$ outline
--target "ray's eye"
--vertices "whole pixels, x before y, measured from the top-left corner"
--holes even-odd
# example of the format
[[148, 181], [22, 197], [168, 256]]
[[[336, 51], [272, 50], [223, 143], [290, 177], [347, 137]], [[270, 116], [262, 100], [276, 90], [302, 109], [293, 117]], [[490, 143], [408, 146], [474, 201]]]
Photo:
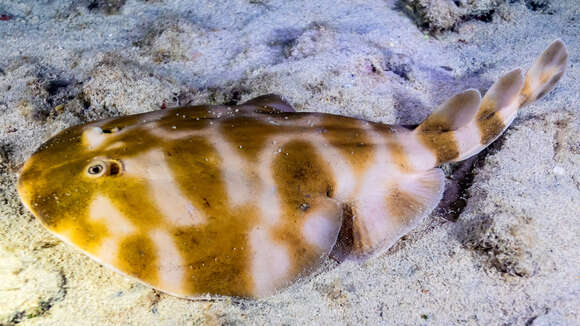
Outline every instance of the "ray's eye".
[[88, 173], [91, 175], [98, 175], [102, 173], [104, 169], [105, 169], [103, 165], [99, 163], [100, 164], [97, 164], [93, 165], [88, 168]]
[[122, 173], [123, 169], [123, 165], [120, 161], [113, 159], [105, 159], [103, 160], [96, 160], [91, 163], [87, 168], [86, 173], [91, 177], [112, 176], [116, 176]]
[[114, 127], [110, 128], [105, 128], [101, 130], [103, 134], [104, 133], [107, 134], [111, 134], [119, 132], [122, 129], [119, 127]]

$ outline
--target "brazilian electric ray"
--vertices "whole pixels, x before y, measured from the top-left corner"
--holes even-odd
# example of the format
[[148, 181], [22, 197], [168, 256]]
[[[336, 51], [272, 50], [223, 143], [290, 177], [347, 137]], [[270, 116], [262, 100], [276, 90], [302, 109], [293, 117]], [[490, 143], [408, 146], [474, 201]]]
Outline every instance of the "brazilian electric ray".
[[102, 264], [161, 291], [180, 297], [193, 298], [205, 294], [260, 298], [270, 295], [315, 271], [334, 248], [349, 242], [349, 259], [362, 259], [382, 253], [423, 220], [441, 200], [445, 177], [437, 165], [463, 160], [479, 152], [497, 138], [512, 122], [519, 108], [541, 97], [553, 88], [564, 72], [567, 60], [567, 51], [562, 41], [556, 40], [545, 50], [524, 76], [519, 68], [499, 78], [482, 98], [477, 90], [469, 89], [444, 102], [414, 130], [329, 114], [297, 112], [277, 95], [265, 95], [236, 106], [203, 106], [183, 107], [109, 119], [68, 128], [45, 142], [23, 166], [18, 183], [18, 191], [22, 201], [49, 231]]

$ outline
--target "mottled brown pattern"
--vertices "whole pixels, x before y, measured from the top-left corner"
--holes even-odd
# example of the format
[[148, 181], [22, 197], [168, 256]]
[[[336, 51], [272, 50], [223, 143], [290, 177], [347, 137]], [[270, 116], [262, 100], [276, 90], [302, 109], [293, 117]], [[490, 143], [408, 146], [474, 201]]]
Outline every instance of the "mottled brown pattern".
[[[30, 162], [31, 168], [24, 171], [20, 178], [20, 193], [31, 193], [23, 198], [32, 198], [29, 205], [35, 213], [47, 227], [58, 233], [66, 234], [70, 240], [82, 249], [93, 254], [97, 254], [103, 239], [109, 236], [108, 229], [116, 226], [89, 219], [89, 207], [96, 193], [104, 195], [111, 200], [115, 208], [128, 219], [140, 235], [153, 228], [164, 228], [164, 218], [150, 199], [147, 181], [126, 175], [92, 178], [86, 177], [86, 170], [93, 157], [98, 156], [108, 157], [120, 160], [138, 155], [153, 148], [164, 148], [166, 144], [146, 131], [150, 128], [159, 128], [153, 122], [158, 122], [161, 128], [172, 130], [172, 125], [193, 131], [207, 126], [207, 122], [187, 115], [183, 114], [160, 115], [157, 111], [155, 119], [150, 119], [147, 114], [120, 118], [108, 121], [102, 126], [103, 130], [111, 130], [107, 134], [110, 139], [102, 143], [104, 148], [117, 141], [125, 142], [125, 146], [112, 150], [87, 153], [81, 143], [81, 127], [74, 127], [53, 138], [39, 149]], [[131, 251], [142, 249], [129, 238], [122, 241], [130, 243], [118, 252], [119, 269], [155, 286], [157, 277], [154, 273], [149, 276], [144, 274], [154, 271], [154, 267], [138, 266], [132, 260], [138, 254]], [[185, 140], [182, 152], [192, 151], [196, 147], [192, 140]], [[168, 158], [175, 154], [180, 155], [174, 148], [168, 147], [165, 153]], [[250, 295], [248, 290], [231, 293], [237, 295]], [[246, 287], [252, 282], [245, 279], [240, 285]], [[210, 183], [221, 184], [218, 175]], [[140, 127], [131, 129], [133, 123], [141, 123]], [[147, 236], [143, 236], [138, 243], [143, 244]], [[206, 234], [216, 239], [216, 232]], [[201, 180], [197, 179], [189, 184], [196, 184]], [[216, 197], [225, 197], [223, 192]], [[63, 162], [55, 166], [52, 162]], [[153, 244], [148, 240], [152, 251]], [[206, 288], [213, 289], [209, 283]], [[245, 211], [239, 210], [239, 215]], [[203, 175], [210, 176], [211, 172]], [[200, 112], [208, 112], [204, 109]]]
[[[123, 176], [116, 179], [118, 180], [106, 180], [111, 182], [104, 188], [96, 189], [105, 194], [110, 198], [114, 205], [119, 211], [124, 216], [135, 226], [142, 231], [147, 231], [164, 225], [164, 217], [158, 209], [153, 200], [143, 200], [143, 198], [148, 198], [150, 194], [148, 185], [146, 181], [135, 177]], [[115, 177], [106, 177], [102, 179], [112, 179]]]
[[487, 145], [503, 132], [506, 127], [505, 123], [495, 110], [497, 110], [495, 102], [492, 100], [485, 97], [481, 104], [481, 107], [477, 115], [476, 120], [477, 124], [480, 134], [481, 139], [480, 141], [482, 145]]
[[238, 209], [234, 212], [226, 211], [219, 215], [209, 216], [210, 223], [199, 227], [185, 227], [175, 228], [172, 233], [184, 260], [185, 283], [183, 290], [184, 295], [194, 296], [207, 293], [214, 294], [238, 296], [253, 296], [253, 281], [250, 271], [250, 261], [247, 232], [254, 221], [256, 207]]

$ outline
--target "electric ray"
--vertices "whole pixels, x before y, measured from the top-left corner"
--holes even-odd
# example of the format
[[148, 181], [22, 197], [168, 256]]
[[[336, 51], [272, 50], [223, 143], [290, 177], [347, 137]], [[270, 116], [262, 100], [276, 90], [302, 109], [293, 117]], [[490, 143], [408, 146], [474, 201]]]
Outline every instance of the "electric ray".
[[203, 106], [183, 107], [109, 119], [68, 128], [45, 142], [23, 166], [18, 183], [18, 191], [22, 201], [49, 231], [102, 264], [161, 291], [180, 297], [192, 298], [205, 294], [260, 298], [270, 295], [315, 271], [335, 247], [348, 248], [348, 259], [363, 259], [383, 252], [420, 223], [441, 200], [445, 177], [437, 165], [463, 160], [479, 152], [497, 138], [513, 120], [519, 108], [541, 97], [553, 88], [565, 70], [567, 54], [563, 41], [555, 40], [523, 76], [520, 68], [510, 72], [495, 82], [482, 99], [477, 89], [466, 90], [443, 103], [414, 130], [330, 114], [297, 112], [280, 97], [273, 95], [262, 96], [236, 106]]

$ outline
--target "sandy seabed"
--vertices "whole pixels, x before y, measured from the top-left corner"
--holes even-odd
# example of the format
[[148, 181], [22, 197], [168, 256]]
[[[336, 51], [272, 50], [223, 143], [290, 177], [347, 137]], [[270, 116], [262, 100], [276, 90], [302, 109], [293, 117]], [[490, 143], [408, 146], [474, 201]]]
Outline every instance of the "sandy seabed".
[[[0, 325], [94, 325], [303, 324], [494, 325], [580, 325], [580, 124], [579, 115], [580, 3], [576, 1], [463, 1], [260, 1], [172, 1], [154, 0], [0, 1]], [[516, 67], [526, 67], [557, 37], [566, 42], [570, 54], [568, 70], [554, 91], [521, 112], [507, 132], [489, 148], [467, 162], [444, 166], [449, 189], [441, 206], [424, 223], [385, 254], [362, 263], [329, 261], [322, 272], [266, 300], [254, 301], [236, 299], [189, 301], [161, 294], [106, 269], [50, 235], [20, 203], [14, 186], [18, 170], [28, 156], [46, 139], [62, 128], [94, 119], [155, 110], [165, 105], [236, 103], [267, 92], [281, 94], [300, 111], [328, 112], [393, 124], [417, 124], [445, 99], [469, 87], [485, 92], [498, 77]]]

